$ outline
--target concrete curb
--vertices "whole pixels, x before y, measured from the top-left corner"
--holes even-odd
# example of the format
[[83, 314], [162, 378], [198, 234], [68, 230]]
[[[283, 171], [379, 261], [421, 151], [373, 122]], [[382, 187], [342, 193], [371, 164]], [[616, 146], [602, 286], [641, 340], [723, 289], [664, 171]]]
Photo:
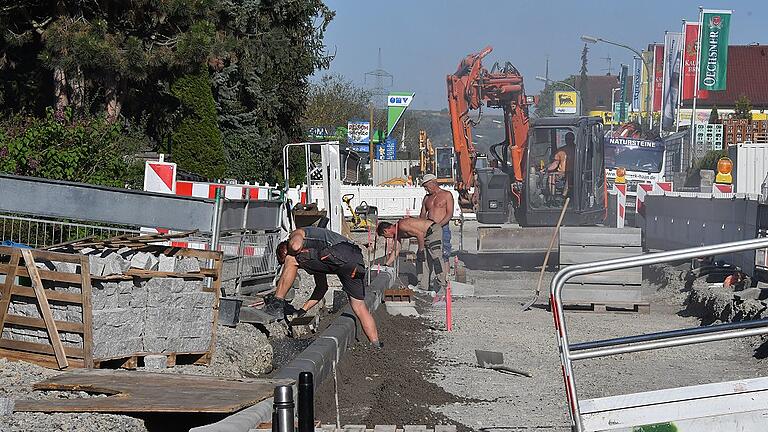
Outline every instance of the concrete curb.
[[[348, 347], [356, 341], [358, 334], [358, 324], [350, 306], [347, 306], [337, 318], [303, 351], [295, 358], [279, 370], [274, 379], [284, 379], [297, 380], [299, 373], [306, 371], [312, 372], [314, 376], [315, 390], [327, 378], [332, 374], [333, 363], [338, 362]], [[240, 411], [215, 423], [190, 429], [190, 432], [247, 432], [263, 422], [271, 421], [272, 409], [272, 397], [257, 404]], [[371, 312], [375, 311], [381, 303], [384, 290], [392, 288], [396, 280], [393, 268], [384, 268], [373, 278], [367, 290], [365, 302]], [[294, 385], [294, 395], [296, 390]]]

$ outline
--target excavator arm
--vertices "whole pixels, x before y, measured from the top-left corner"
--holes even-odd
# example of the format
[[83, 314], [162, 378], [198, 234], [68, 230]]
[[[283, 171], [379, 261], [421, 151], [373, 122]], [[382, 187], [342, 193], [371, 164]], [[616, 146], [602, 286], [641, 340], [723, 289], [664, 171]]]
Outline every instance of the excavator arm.
[[[456, 186], [463, 204], [470, 204], [469, 189], [474, 186], [476, 152], [472, 139], [472, 127], [478, 123], [482, 115], [483, 104], [492, 108], [500, 108], [504, 111], [505, 129], [505, 140], [497, 146], [503, 146], [500, 168], [511, 175], [515, 182], [522, 182], [525, 174], [522, 165], [528, 134], [528, 108], [523, 85], [523, 78], [510, 62], [500, 68], [494, 67], [490, 73], [482, 67], [482, 59], [493, 50], [490, 45], [478, 53], [469, 55], [461, 61], [455, 73], [447, 76], [448, 103], [454, 147], [460, 171]], [[471, 110], [481, 110], [477, 120], [470, 118]], [[511, 170], [506, 162], [511, 158]]]

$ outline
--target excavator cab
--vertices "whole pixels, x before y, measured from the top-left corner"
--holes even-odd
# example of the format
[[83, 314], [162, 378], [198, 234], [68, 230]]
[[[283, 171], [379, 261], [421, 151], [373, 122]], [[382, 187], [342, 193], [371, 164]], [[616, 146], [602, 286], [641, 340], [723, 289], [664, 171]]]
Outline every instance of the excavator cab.
[[[526, 226], [555, 226], [566, 197], [571, 197], [564, 221], [564, 225], [594, 225], [602, 222], [605, 216], [604, 132], [601, 117], [552, 117], [532, 120], [524, 162], [527, 172], [526, 178], [517, 192], [520, 196], [515, 215], [520, 224]], [[565, 173], [552, 166], [558, 151], [566, 154]]]

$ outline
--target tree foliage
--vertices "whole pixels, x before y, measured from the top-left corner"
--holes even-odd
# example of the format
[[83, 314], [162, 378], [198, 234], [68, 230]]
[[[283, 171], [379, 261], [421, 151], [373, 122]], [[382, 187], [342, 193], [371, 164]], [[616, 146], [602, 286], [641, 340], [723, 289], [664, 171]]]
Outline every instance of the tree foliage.
[[369, 118], [369, 105], [371, 101], [371, 92], [359, 86], [339, 75], [325, 75], [317, 82], [310, 85], [307, 101], [307, 108], [302, 121], [305, 130], [312, 127], [329, 127], [345, 126], [349, 120], [364, 120]]
[[69, 109], [62, 113], [55, 113], [50, 108], [42, 119], [19, 115], [11, 117], [0, 124], [0, 171], [14, 174], [121, 187], [125, 186], [140, 187], [143, 165], [123, 156], [133, 153], [144, 144], [144, 136], [119, 124], [110, 122], [103, 117], [87, 119], [76, 118]]
[[201, 175], [208, 178], [221, 178], [226, 171], [221, 132], [218, 128], [217, 121], [216, 108], [211, 89], [207, 68], [178, 79], [171, 87], [172, 94], [179, 99], [183, 111], [188, 112], [184, 117], [172, 135], [172, 147], [171, 156], [181, 169]]
[[752, 105], [750, 100], [747, 96], [741, 95], [735, 102], [734, 114], [734, 118], [739, 119], [745, 119], [751, 121], [752, 117], [751, 110], [752, 112]]

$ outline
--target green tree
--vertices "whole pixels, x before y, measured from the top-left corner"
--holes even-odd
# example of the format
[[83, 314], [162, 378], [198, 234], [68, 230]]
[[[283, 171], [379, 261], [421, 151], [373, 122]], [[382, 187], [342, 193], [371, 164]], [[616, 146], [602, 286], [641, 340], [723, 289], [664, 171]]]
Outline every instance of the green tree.
[[371, 101], [371, 92], [356, 85], [340, 75], [324, 75], [319, 81], [310, 85], [307, 98], [307, 107], [302, 120], [302, 125], [304, 130], [314, 127], [327, 127], [334, 128], [340, 126], [346, 127], [348, 120], [364, 120], [369, 118], [369, 105]]
[[750, 99], [742, 94], [735, 102], [734, 114], [734, 118], [739, 119], [745, 119], [751, 121], [752, 117], [751, 110], [752, 112], [752, 105]]
[[217, 124], [216, 108], [211, 89], [209, 76], [207, 68], [202, 68], [198, 73], [185, 76], [177, 80], [172, 86], [171, 90], [174, 96], [178, 98], [182, 107], [186, 114], [172, 135], [172, 147], [171, 156], [181, 169], [201, 175], [208, 178], [221, 178], [226, 170], [221, 134]]
[[580, 92], [581, 105], [582, 112], [587, 113], [589, 108], [585, 105], [584, 101], [588, 101], [589, 87], [588, 72], [587, 68], [588, 58], [588, 54], [589, 48], [585, 42], [581, 55], [581, 65], [579, 81], [579, 86], [578, 88]]
[[720, 122], [719, 114], [717, 108], [717, 106], [713, 106], [713, 107], [710, 113], [708, 123], [711, 124], [719, 124]]

